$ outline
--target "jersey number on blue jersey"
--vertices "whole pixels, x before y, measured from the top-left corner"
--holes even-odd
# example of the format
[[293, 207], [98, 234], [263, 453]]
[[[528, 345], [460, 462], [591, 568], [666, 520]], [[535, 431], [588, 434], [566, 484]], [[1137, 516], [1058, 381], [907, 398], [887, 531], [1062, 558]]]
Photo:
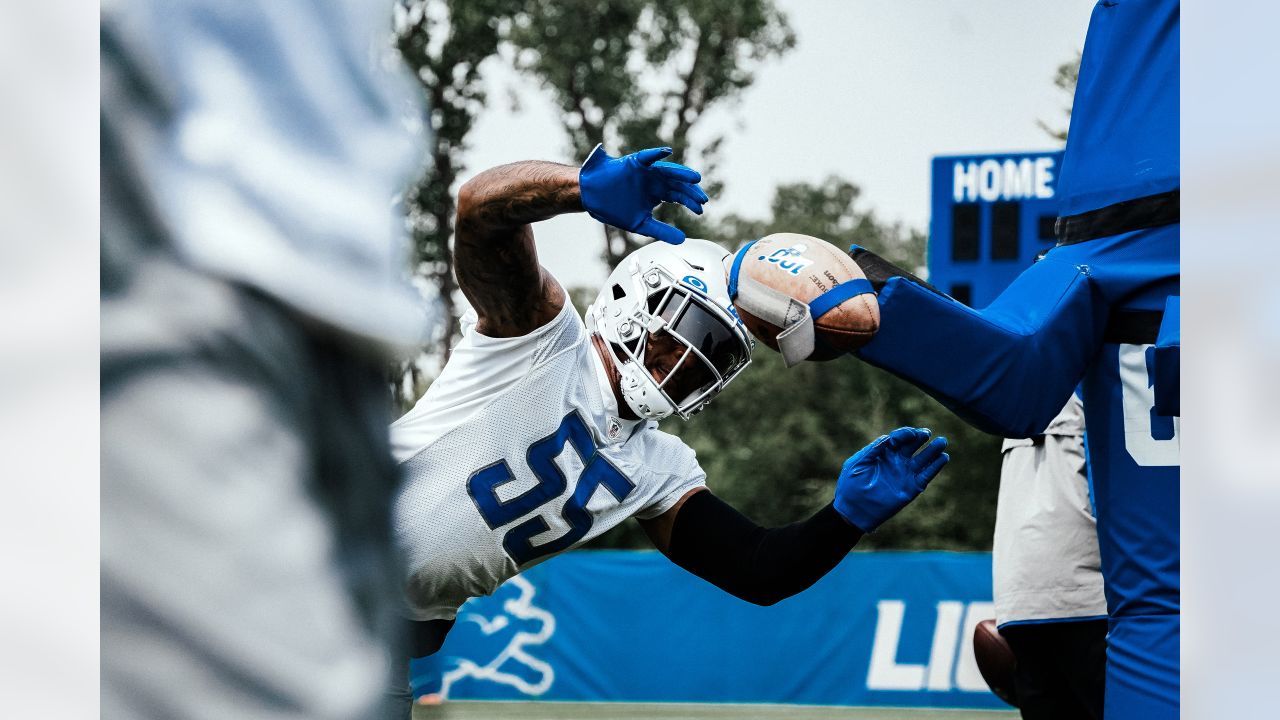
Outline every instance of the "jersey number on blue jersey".
[[1145, 467], [1180, 465], [1180, 439], [1178, 433], [1179, 419], [1159, 416], [1154, 412], [1155, 398], [1153, 369], [1154, 363], [1154, 345], [1121, 344], [1119, 348], [1119, 375], [1121, 387], [1124, 429], [1124, 439], [1126, 451], [1137, 465]]
[[515, 479], [505, 459], [475, 471], [467, 480], [467, 489], [480, 514], [492, 530], [529, 515], [563, 494], [567, 487], [567, 479], [555, 460], [569, 443], [584, 464], [572, 496], [565, 501], [561, 515], [570, 529], [558, 538], [540, 545], [533, 545], [532, 538], [550, 529], [542, 515], [530, 517], [507, 531], [503, 541], [504, 550], [519, 565], [565, 550], [584, 537], [594, 522], [586, 505], [598, 487], [604, 486], [619, 503], [633, 491], [635, 485], [598, 452], [590, 431], [580, 415], [575, 410], [565, 416], [556, 432], [533, 443], [527, 450], [526, 462], [538, 481], [533, 487], [505, 501], [498, 498], [498, 487]]

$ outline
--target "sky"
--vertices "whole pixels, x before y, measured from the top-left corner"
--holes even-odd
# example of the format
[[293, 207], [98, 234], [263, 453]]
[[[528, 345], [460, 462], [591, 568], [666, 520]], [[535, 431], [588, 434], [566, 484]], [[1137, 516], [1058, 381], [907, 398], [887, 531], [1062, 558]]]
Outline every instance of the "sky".
[[[996, 151], [1036, 151], [1058, 146], [1037, 124], [1037, 120], [1061, 127], [1067, 98], [1053, 84], [1055, 70], [1081, 48], [1093, 2], [1082, 0], [995, 2], [778, 0], [797, 35], [796, 48], [759, 68], [755, 82], [733, 106], [717, 109], [701, 120], [701, 131], [727, 132], [720, 174], [727, 186], [706, 208], [709, 215], [730, 213], [764, 218], [777, 183], [820, 180], [833, 173], [857, 183], [863, 190], [861, 204], [885, 220], [900, 221], [925, 231], [928, 225], [930, 159], [933, 155]], [[582, 158], [567, 157], [567, 142], [551, 101], [532, 83], [496, 60], [486, 67], [491, 103], [473, 131], [464, 179], [488, 167], [517, 160], [542, 159], [578, 164]], [[567, 286], [595, 286], [608, 274], [599, 257], [602, 239], [595, 222], [583, 213], [550, 220], [535, 227], [542, 263]]]

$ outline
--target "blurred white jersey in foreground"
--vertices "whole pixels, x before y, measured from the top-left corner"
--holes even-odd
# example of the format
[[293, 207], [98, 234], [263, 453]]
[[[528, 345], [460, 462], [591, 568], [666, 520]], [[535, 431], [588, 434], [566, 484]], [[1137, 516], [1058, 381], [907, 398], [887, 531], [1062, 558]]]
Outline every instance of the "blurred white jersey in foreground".
[[155, 2], [104, 0], [102, 7], [104, 54], [127, 48], [123, 71], [103, 74], [104, 131], [130, 176], [143, 185], [135, 190], [177, 256], [199, 271], [256, 288], [313, 319], [361, 339], [400, 348], [416, 345], [426, 332], [421, 299], [408, 280], [404, 221], [392, 206], [423, 161], [421, 138], [415, 138], [405, 121], [422, 117], [422, 99], [403, 65], [391, 55], [392, 3], [369, 0], [275, 0], [259, 3], [189, 0]]

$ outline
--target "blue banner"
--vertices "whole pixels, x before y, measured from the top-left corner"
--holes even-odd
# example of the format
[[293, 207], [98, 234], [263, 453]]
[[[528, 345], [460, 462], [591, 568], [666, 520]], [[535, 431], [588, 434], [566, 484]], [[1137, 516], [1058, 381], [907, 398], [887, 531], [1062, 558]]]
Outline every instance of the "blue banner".
[[445, 696], [454, 699], [531, 699], [595, 701], [781, 703], [836, 705], [1007, 708], [989, 692], [976, 667], [971, 646], [973, 626], [994, 614], [991, 598], [991, 561], [988, 553], [898, 552], [853, 553], [811, 589], [771, 607], [758, 607], [737, 599], [678, 568], [656, 552], [582, 551], [561, 555], [514, 578], [489, 597], [474, 599], [461, 608], [455, 627], [438, 655], [414, 663], [414, 675], [435, 674]]

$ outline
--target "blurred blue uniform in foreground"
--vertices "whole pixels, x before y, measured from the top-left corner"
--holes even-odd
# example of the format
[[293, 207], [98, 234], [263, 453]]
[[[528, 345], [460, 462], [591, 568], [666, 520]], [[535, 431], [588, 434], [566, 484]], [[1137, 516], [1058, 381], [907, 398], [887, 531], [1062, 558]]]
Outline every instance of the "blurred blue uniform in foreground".
[[1179, 419], [1155, 413], [1156, 394], [1177, 396], [1155, 359], [1156, 336], [1169, 304], [1179, 294], [1178, 157], [1179, 4], [1176, 0], [1104, 0], [1095, 7], [1082, 59], [1071, 128], [1058, 189], [1063, 204], [1058, 225], [1059, 244], [1006, 290], [990, 307], [978, 312], [903, 277], [889, 279], [879, 294], [882, 322], [878, 336], [857, 355], [918, 385], [976, 426], [1001, 436], [1024, 437], [1042, 432], [1080, 382], [1084, 393], [1102, 562], [1110, 620], [1106, 706], [1107, 718], [1174, 718], [1179, 710]]

